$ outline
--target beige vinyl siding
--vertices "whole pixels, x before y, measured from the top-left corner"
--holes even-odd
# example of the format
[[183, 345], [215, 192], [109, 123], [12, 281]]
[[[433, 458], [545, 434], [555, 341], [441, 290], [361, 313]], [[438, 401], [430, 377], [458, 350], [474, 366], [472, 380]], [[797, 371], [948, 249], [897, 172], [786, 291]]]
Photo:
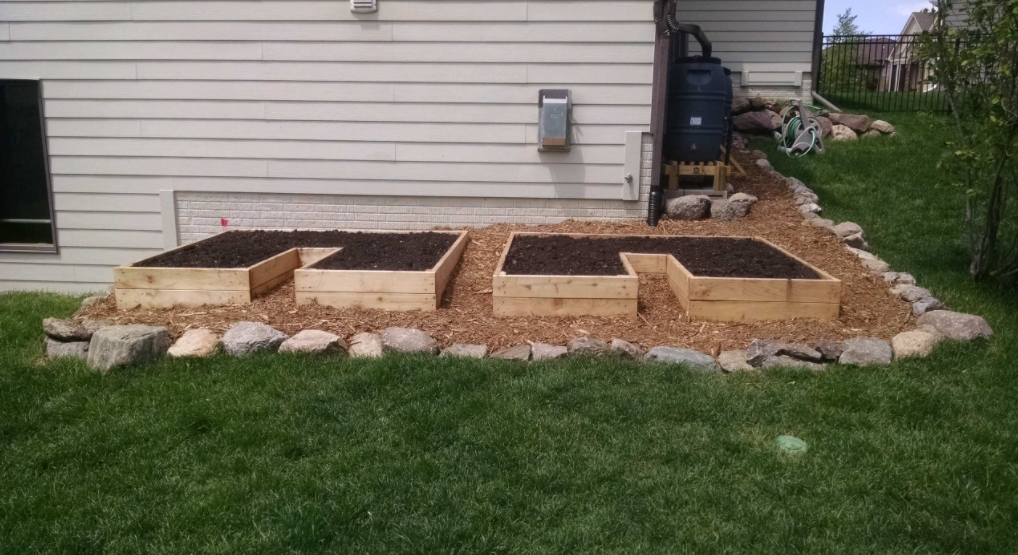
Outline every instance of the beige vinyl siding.
[[[378, 14], [352, 15], [345, 0], [187, 1], [35, 1], [0, 1], [0, 78], [41, 79], [60, 252], [56, 255], [0, 253], [0, 289], [96, 290], [112, 281], [111, 267], [158, 253], [168, 244], [160, 190], [204, 194], [381, 195], [442, 198], [510, 199], [510, 207], [575, 201], [602, 202], [607, 214], [641, 214], [646, 198], [620, 207], [626, 132], [649, 130], [654, 27], [651, 0], [379, 0]], [[718, 53], [733, 70], [809, 71], [813, 1], [720, 0], [680, 2], [682, 19], [703, 25]], [[567, 154], [537, 152], [537, 95], [540, 88], [571, 88], [574, 104], [573, 150]]]

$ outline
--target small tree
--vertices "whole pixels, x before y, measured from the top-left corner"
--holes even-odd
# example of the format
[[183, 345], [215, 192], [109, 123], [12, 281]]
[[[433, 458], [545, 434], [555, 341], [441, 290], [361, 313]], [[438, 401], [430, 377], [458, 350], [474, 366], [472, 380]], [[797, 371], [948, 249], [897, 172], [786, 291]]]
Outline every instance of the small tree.
[[829, 45], [822, 51], [823, 63], [823, 70], [822, 82], [825, 90], [836, 90], [843, 91], [853, 88], [860, 88], [865, 87], [865, 71], [861, 69], [861, 64], [868, 54], [868, 44], [856, 42], [848, 42], [847, 37], [855, 35], [865, 35], [869, 33], [861, 30], [855, 22], [857, 17], [850, 8], [837, 16], [837, 24], [834, 29], [834, 35]]
[[972, 261], [970, 270], [977, 281], [993, 278], [1012, 279], [1018, 276], [1018, 226], [1015, 222], [1012, 196], [1018, 184], [1018, 166], [1015, 156], [1018, 145], [1018, 0], [968, 0], [962, 8], [968, 20], [960, 27], [950, 27], [949, 16], [958, 14], [950, 0], [938, 0], [937, 25], [922, 47], [932, 66], [931, 79], [945, 95], [953, 113], [956, 137], [950, 144], [950, 153], [942, 163], [946, 176], [963, 189], [967, 200], [966, 219]]
[[842, 37], [856, 35], [864, 35], [869, 33], [861, 30], [855, 22], [858, 16], [852, 13], [851, 7], [837, 16], [837, 23], [833, 31], [835, 37]]

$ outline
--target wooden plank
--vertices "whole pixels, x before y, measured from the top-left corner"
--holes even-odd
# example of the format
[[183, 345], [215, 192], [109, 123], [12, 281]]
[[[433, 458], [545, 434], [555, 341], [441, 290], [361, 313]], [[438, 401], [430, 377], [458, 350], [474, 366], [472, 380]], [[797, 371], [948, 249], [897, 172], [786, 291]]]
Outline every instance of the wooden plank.
[[262, 295], [274, 289], [280, 285], [292, 279], [293, 277], [293, 272], [291, 271], [279, 275], [251, 289], [251, 296], [253, 297]]
[[460, 259], [466, 247], [469, 240], [469, 231], [463, 230], [448, 252], [443, 256], [432, 271], [434, 272], [435, 288], [434, 290], [440, 303], [443, 294]]
[[318, 292], [305, 292], [297, 291], [296, 296], [296, 301], [298, 305], [316, 304], [338, 308], [377, 309], [395, 311], [410, 311], [414, 310], [429, 311], [437, 310], [437, 297], [433, 294], [387, 293]]
[[292, 277], [293, 271], [301, 266], [301, 260], [297, 249], [293, 248], [256, 264], [250, 267], [249, 271], [251, 288], [254, 289], [270, 281], [278, 281], [279, 276], [287, 276], [287, 280]]
[[498, 297], [517, 298], [521, 297], [532, 298], [620, 299], [636, 299], [638, 295], [639, 279], [634, 276], [563, 276], [521, 275], [496, 275], [493, 281], [493, 296]]
[[799, 302], [822, 303], [840, 303], [841, 282], [834, 280], [807, 280], [801, 279], [793, 280], [771, 279], [727, 278], [697, 277], [689, 279], [688, 294], [690, 299], [696, 301], [701, 300]]
[[150, 268], [123, 266], [113, 269], [116, 289], [179, 290], [238, 291], [249, 292], [251, 285], [248, 269], [175, 268]]
[[430, 272], [366, 271], [299, 269], [295, 273], [295, 291], [313, 293], [321, 292], [368, 293], [435, 294], [435, 274]]
[[667, 269], [667, 255], [659, 254], [622, 253], [636, 273], [659, 274], [665, 274]]
[[612, 317], [623, 316], [636, 317], [638, 300], [634, 299], [596, 299], [574, 298], [532, 298], [510, 297], [493, 297], [493, 309], [495, 316], [504, 317], [547, 316], [560, 316], [567, 317], [590, 316]]
[[249, 303], [251, 299], [250, 291], [173, 290], [131, 289], [123, 289], [117, 288], [116, 293], [117, 306], [120, 311], [135, 308], [154, 308], [193, 307], [209, 305], [237, 305]]
[[336, 248], [297, 248], [300, 258], [301, 268], [309, 266], [337, 252], [342, 249]]
[[689, 282], [693, 277], [691, 273], [684, 267], [671, 255], [666, 255], [666, 272], [670, 285], [677, 295], [687, 299], [689, 298]]
[[836, 281], [840, 283], [840, 281], [825, 271], [819, 268], [790, 252], [784, 248], [762, 237], [754, 236], [753, 239], [764, 243], [778, 250], [787, 256], [800, 262], [813, 270], [824, 279]]
[[689, 317], [706, 320], [732, 322], [744, 322], [768, 320], [787, 320], [795, 318], [812, 318], [828, 320], [838, 319], [840, 304], [830, 303], [766, 302], [736, 301], [689, 301], [688, 312]]

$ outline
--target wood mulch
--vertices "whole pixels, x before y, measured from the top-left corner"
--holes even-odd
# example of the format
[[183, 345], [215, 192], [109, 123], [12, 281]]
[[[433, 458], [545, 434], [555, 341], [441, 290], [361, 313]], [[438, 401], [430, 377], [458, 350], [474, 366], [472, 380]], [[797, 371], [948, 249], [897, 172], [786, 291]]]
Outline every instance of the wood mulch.
[[[739, 158], [750, 175], [731, 179], [737, 190], [760, 198], [747, 218], [727, 223], [713, 220], [690, 222], [663, 221], [654, 229], [641, 222], [618, 223], [570, 221], [554, 225], [529, 226], [501, 224], [470, 230], [470, 241], [448, 288], [441, 309], [433, 313], [340, 309], [317, 306], [295, 306], [292, 280], [246, 306], [117, 311], [112, 297], [79, 312], [78, 317], [109, 319], [121, 324], [134, 323], [166, 326], [174, 337], [191, 328], [206, 327], [222, 333], [237, 321], [261, 321], [291, 335], [303, 329], [322, 329], [348, 338], [356, 333], [394, 327], [416, 327], [431, 333], [443, 346], [455, 343], [487, 344], [492, 350], [532, 341], [563, 345], [576, 336], [591, 335], [608, 341], [617, 337], [643, 346], [676, 345], [715, 354], [723, 350], [745, 348], [754, 337], [807, 343], [821, 338], [844, 339], [862, 335], [888, 339], [910, 326], [910, 305], [891, 296], [881, 276], [873, 276], [828, 231], [806, 224], [782, 178], [762, 174], [747, 156]], [[640, 275], [639, 318], [582, 317], [578, 318], [546, 317], [497, 318], [492, 315], [492, 276], [510, 231], [532, 231], [647, 235], [761, 236], [782, 247], [843, 281], [841, 316], [837, 321], [799, 320], [778, 322], [722, 323], [686, 319], [663, 276]]]

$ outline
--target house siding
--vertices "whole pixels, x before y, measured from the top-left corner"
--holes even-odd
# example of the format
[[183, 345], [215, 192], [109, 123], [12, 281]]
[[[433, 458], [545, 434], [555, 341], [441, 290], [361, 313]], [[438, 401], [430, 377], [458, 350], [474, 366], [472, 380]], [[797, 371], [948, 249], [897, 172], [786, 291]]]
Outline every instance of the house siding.
[[[81, 1], [69, 2], [0, 2], [0, 78], [41, 79], [60, 254], [0, 253], [0, 289], [97, 290], [112, 281], [112, 268], [217, 231], [222, 217], [239, 227], [425, 228], [434, 225], [481, 225], [501, 221], [544, 223], [568, 218], [633, 219], [645, 217], [650, 170], [646, 136], [637, 200], [622, 201], [626, 131], [649, 131], [654, 26], [651, 0], [517, 1], [379, 0], [378, 14], [353, 15], [344, 1]], [[680, 18], [703, 26], [726, 65], [735, 71], [736, 95], [808, 96], [814, 1], [719, 0], [681, 2]], [[574, 102], [574, 146], [570, 153], [538, 153], [536, 97], [540, 88], [571, 88]]]

